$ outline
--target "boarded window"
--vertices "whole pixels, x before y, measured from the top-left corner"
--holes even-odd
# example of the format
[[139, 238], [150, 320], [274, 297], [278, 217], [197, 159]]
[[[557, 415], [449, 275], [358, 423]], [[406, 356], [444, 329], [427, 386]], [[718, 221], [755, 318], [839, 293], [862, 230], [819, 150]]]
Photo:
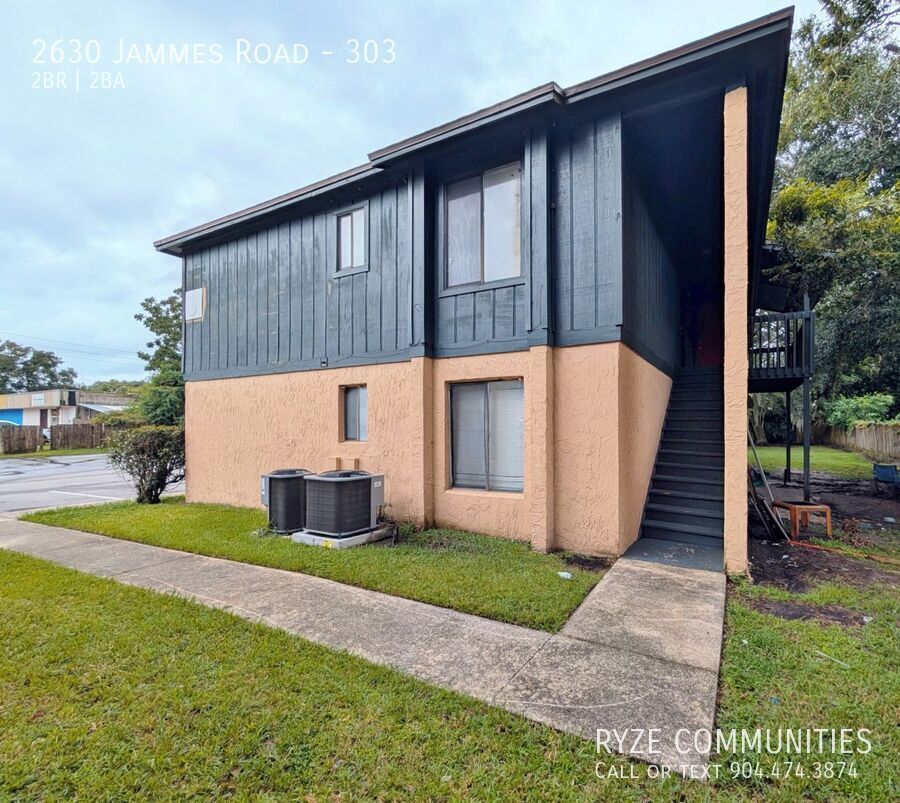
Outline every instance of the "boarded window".
[[476, 176], [447, 185], [446, 267], [446, 287], [501, 280], [521, 276], [520, 238], [521, 234], [521, 181], [519, 164], [511, 164], [490, 170]]
[[522, 379], [492, 382], [455, 384], [451, 386], [451, 428], [452, 484], [456, 487], [503, 491], [522, 491], [524, 483], [524, 395]]
[[365, 208], [362, 207], [337, 216], [337, 268], [341, 270], [366, 266], [366, 231]]
[[367, 422], [367, 390], [366, 386], [345, 387], [343, 394], [344, 418], [344, 440], [367, 441]]

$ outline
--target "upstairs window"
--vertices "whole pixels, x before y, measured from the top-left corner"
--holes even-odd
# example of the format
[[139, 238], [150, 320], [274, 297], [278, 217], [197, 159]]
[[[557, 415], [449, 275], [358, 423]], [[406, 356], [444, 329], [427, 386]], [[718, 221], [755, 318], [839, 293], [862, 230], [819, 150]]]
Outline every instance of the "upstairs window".
[[365, 206], [337, 215], [337, 270], [343, 270], [364, 267], [366, 263], [366, 225]]
[[451, 435], [452, 485], [457, 487], [501, 491], [522, 492], [524, 483], [524, 397], [522, 380], [451, 384]]
[[366, 385], [344, 388], [343, 395], [344, 417], [344, 440], [351, 441], [367, 441], [367, 390]]
[[486, 171], [476, 176], [448, 184], [446, 190], [446, 287], [476, 283], [485, 283], [521, 276], [520, 238], [521, 216], [521, 181], [519, 164], [514, 163]]

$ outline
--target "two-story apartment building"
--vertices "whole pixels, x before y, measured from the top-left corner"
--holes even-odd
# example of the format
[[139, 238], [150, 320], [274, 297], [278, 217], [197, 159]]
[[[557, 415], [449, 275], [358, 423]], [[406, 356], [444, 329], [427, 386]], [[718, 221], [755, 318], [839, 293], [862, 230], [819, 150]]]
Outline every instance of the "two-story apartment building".
[[384, 474], [391, 516], [529, 541], [536, 548], [620, 554], [640, 535], [719, 547], [730, 570], [746, 568], [748, 335], [758, 281], [793, 14], [790, 8], [566, 89], [550, 83], [374, 152], [362, 166], [156, 242], [156, 249], [181, 258], [185, 293], [184, 366], [186, 385], [187, 490], [188, 500], [257, 505], [259, 473], [286, 465], [316, 470], [354, 466]]

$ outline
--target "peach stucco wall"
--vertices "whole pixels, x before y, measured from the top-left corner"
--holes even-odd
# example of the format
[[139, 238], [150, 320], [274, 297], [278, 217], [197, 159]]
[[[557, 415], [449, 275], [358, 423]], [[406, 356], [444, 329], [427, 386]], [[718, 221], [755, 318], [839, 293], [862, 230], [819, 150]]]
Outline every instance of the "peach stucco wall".
[[[278, 468], [293, 467], [318, 471], [353, 466], [356, 459], [360, 469], [386, 473], [386, 496], [393, 516], [423, 522], [427, 511], [423, 472], [424, 440], [422, 378], [424, 358], [409, 362], [194, 382], [186, 384], [186, 420], [187, 500], [193, 502], [219, 502], [237, 505], [259, 505], [259, 474]], [[366, 384], [368, 389], [369, 433], [367, 442], [340, 441], [340, 386]]]
[[726, 93], [724, 101], [724, 364], [724, 548], [726, 569], [731, 572], [745, 572], [747, 567], [747, 420], [748, 361], [747, 357], [748, 309], [748, 149], [747, 137], [748, 112], [746, 87], [741, 87]]
[[661, 432], [665, 419], [672, 382], [670, 377], [626, 347], [621, 347], [620, 352], [619, 385], [619, 432], [620, 518], [618, 551], [623, 552], [638, 538], [642, 514], [656, 457]]
[[[619, 342], [552, 349], [540, 346], [524, 352], [437, 359], [418, 358], [409, 362], [187, 383], [186, 391], [187, 491], [188, 501], [259, 505], [259, 474], [280, 467], [300, 467], [315, 471], [354, 466], [386, 475], [386, 500], [393, 518], [472, 530], [529, 542], [538, 550], [563, 548], [587, 554], [620, 554], [637, 534], [671, 382], [667, 377]], [[525, 395], [525, 480], [522, 494], [451, 488], [448, 390], [453, 382], [522, 378]], [[342, 442], [340, 428], [340, 387], [367, 384], [369, 426], [367, 442]]]
[[555, 546], [585, 554], [603, 553], [618, 554], [619, 536], [619, 464], [618, 421], [619, 413], [618, 390], [619, 352], [623, 347], [616, 342], [557, 349], [554, 356], [555, 418]]

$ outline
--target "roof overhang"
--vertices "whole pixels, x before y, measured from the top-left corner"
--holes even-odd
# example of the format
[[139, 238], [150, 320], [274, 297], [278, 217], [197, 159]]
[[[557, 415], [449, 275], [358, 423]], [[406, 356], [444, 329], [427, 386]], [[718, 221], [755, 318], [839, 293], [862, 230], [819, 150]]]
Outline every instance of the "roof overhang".
[[[774, 162], [794, 7], [789, 7], [564, 89], [551, 82], [372, 152], [367, 163], [240, 211], [224, 216], [155, 242], [155, 249], [179, 257], [185, 252], [226, 237], [227, 233], [263, 224], [289, 212], [295, 206], [378, 175], [387, 169], [455, 139], [523, 116], [571, 106], [691, 68], [769, 37], [777, 37], [776, 63], [770, 63], [770, 74], [759, 82], [765, 84], [762, 114], [755, 127], [755, 142], [750, 144], [757, 150], [757, 158], [751, 166], [751, 182], [756, 182], [751, 200], [751, 265], [757, 266], [774, 171]], [[747, 82], [753, 82], [754, 76], [746, 76]]]

